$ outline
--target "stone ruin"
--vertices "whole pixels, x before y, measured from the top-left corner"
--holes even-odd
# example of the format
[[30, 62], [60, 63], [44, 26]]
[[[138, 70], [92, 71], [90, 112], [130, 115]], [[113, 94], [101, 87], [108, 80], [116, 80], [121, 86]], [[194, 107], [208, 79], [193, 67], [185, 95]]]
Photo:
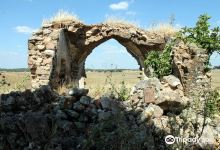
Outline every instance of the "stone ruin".
[[[29, 55], [28, 64], [31, 72], [32, 86], [33, 90], [43, 85], [50, 85], [53, 90], [64, 84], [69, 84], [73, 86], [83, 88], [84, 86], [84, 78], [86, 77], [85, 64], [86, 59], [95, 47], [110, 39], [114, 39], [124, 46], [127, 50], [137, 61], [145, 77], [149, 75], [150, 71], [145, 67], [144, 62], [146, 56], [149, 51], [156, 50], [162, 51], [167, 42], [169, 42], [170, 37], [163, 34], [150, 32], [131, 26], [125, 26], [104, 24], [92, 25], [86, 25], [78, 22], [70, 21], [65, 22], [46, 24], [31, 36], [28, 42]], [[204, 71], [204, 62], [208, 59], [203, 50], [198, 50], [199, 48], [192, 44], [186, 45], [180, 42], [174, 46], [172, 51], [174, 75], [179, 78], [184, 87], [184, 91], [188, 92], [195, 87], [194, 82], [198, 77], [202, 77], [206, 78]], [[206, 81], [207, 85], [210, 81]]]
[[[86, 77], [85, 68], [85, 60], [95, 47], [111, 38], [115, 39], [126, 48], [129, 53], [136, 59], [140, 67], [146, 77], [151, 73], [144, 64], [145, 55], [152, 50], [158, 50], [162, 51], [167, 42], [169, 42], [170, 37], [163, 34], [148, 32], [132, 26], [114, 26], [106, 24], [92, 25], [85, 25], [71, 21], [56, 23], [46, 24], [40, 29], [32, 35], [28, 42], [29, 56], [28, 64], [31, 72], [32, 84], [33, 91], [27, 90], [23, 92], [14, 92], [0, 95], [0, 149], [54, 149], [59, 150], [80, 149], [113, 149], [146, 149], [153, 150], [158, 149], [162, 150], [173, 149], [216, 149], [220, 144], [220, 115], [214, 119], [206, 118], [191, 105], [195, 100], [193, 97], [196, 93], [200, 95], [199, 103], [204, 104], [203, 94], [210, 90], [210, 83], [211, 77], [210, 73], [205, 71], [205, 63], [208, 57], [204, 50], [191, 43], [186, 44], [181, 41], [177, 41], [172, 49], [172, 63], [173, 71], [172, 75], [166, 76], [161, 79], [153, 78], [147, 78], [136, 84], [132, 90], [129, 100], [122, 101], [111, 95], [105, 95], [97, 99], [87, 96], [89, 90], [80, 88], [84, 86], [83, 78]], [[164, 140], [166, 135], [171, 135], [187, 138], [194, 137], [202, 139], [197, 143], [176, 143], [172, 145], [166, 144]], [[74, 87], [68, 95], [60, 95], [53, 91], [64, 84], [69, 84]]]
[[49, 85], [54, 88], [56, 88], [62, 84], [70, 84], [83, 87], [83, 84], [79, 84], [81, 79], [86, 76], [85, 71], [85, 61], [88, 56], [93, 50], [97, 46], [110, 39], [114, 39], [116, 40], [127, 49], [128, 53], [130, 53], [137, 61], [139, 65], [141, 70], [146, 74], [144, 62], [145, 56], [150, 50], [162, 50], [165, 45], [167, 41], [165, 37], [160, 35], [154, 34], [134, 27], [118, 26], [111, 26], [107, 24], [89, 25], [85, 25], [81, 23], [68, 22], [57, 23], [44, 25], [42, 28], [35, 32], [28, 42], [29, 53], [29, 57], [28, 64], [31, 71], [32, 87], [35, 89], [43, 85]]

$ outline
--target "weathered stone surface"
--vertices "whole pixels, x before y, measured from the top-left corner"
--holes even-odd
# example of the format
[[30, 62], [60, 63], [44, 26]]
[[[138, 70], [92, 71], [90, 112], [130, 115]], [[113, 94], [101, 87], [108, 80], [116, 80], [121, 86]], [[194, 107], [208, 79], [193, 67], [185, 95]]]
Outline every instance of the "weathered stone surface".
[[52, 41], [51, 37], [46, 36], [43, 41], [46, 45], [47, 44], [53, 42], [53, 39]]
[[156, 89], [158, 91], [162, 89], [162, 85], [159, 80], [158, 78], [149, 78], [149, 79], [141, 81], [135, 85], [135, 89], [140, 90], [138, 89], [143, 89], [149, 87], [155, 87], [155, 91]]
[[50, 29], [44, 29], [43, 32], [44, 35], [49, 34], [52, 32]]
[[134, 96], [133, 94], [130, 100], [132, 105], [135, 106], [139, 103], [140, 99], [138, 98], [140, 97], [139, 94], [135, 94]]
[[41, 67], [42, 68], [37, 68], [36, 73], [36, 74], [41, 75], [49, 75], [49, 73], [50, 73], [48, 69]]
[[46, 48], [45, 45], [37, 45], [37, 48], [40, 50], [44, 50]]
[[42, 41], [44, 39], [42, 37], [34, 36], [33, 36], [28, 40], [31, 41]]
[[112, 115], [111, 112], [100, 111], [98, 114], [98, 119], [101, 120], [105, 120], [109, 119]]
[[152, 108], [154, 109], [153, 113], [153, 117], [156, 118], [158, 118], [162, 116], [163, 115], [163, 111], [160, 107], [156, 105], [150, 104], [148, 107], [149, 109]]
[[158, 99], [155, 102], [155, 104], [159, 105], [163, 110], [171, 110], [169, 111], [176, 110], [180, 110], [184, 108], [185, 105], [186, 107], [187, 101], [185, 101], [185, 99], [180, 98], [179, 94], [175, 92], [171, 91], [162, 91], [164, 92], [160, 92], [159, 95]]
[[84, 105], [89, 105], [91, 101], [91, 98], [87, 96], [82, 96], [80, 99], [80, 103]]
[[169, 118], [167, 116], [163, 116], [160, 118], [154, 118], [152, 119], [155, 127], [156, 127], [156, 132], [159, 132], [160, 134], [161, 130], [167, 132], [168, 134], [170, 130], [169, 125]]
[[52, 26], [52, 23], [45, 23], [41, 26], [44, 28], [48, 28]]
[[154, 112], [154, 109], [151, 107], [146, 108], [143, 112], [142, 112], [140, 120], [143, 122], [144, 121], [147, 119], [149, 119], [153, 116]]
[[[139, 107], [146, 108], [148, 104], [152, 103], [157, 105], [161, 107], [164, 111], [168, 111], [173, 112], [177, 110], [180, 111], [185, 107], [188, 101], [188, 98], [185, 97], [182, 90], [182, 86], [180, 83], [176, 84], [177, 88], [176, 86], [174, 90], [173, 87], [165, 84], [164, 83], [162, 84], [163, 81], [160, 82], [158, 79], [154, 78], [148, 78], [148, 79], [144, 81], [140, 81], [135, 87], [131, 94], [132, 94], [132, 99], [131, 97], [130, 102], [133, 107], [137, 106]], [[169, 83], [172, 84], [174, 83]]]
[[7, 101], [3, 101], [2, 105], [11, 105], [15, 104], [15, 99], [11, 96], [10, 96], [5, 100]]
[[71, 109], [73, 107], [73, 103], [77, 101], [78, 100], [74, 97], [66, 96], [60, 96], [59, 98], [59, 102], [61, 109]]
[[45, 54], [45, 55], [53, 57], [55, 54], [54, 50], [52, 50], [48, 49], [44, 51], [43, 54]]
[[179, 85], [181, 84], [180, 80], [176, 77], [172, 75], [168, 75], [170, 76], [165, 76], [164, 75], [163, 80], [168, 83], [171, 87], [175, 88]]
[[89, 90], [88, 89], [84, 89], [74, 88], [69, 91], [69, 95], [72, 96], [78, 97], [85, 96], [88, 94]]
[[140, 122], [142, 122], [146, 120], [147, 119], [154, 118], [158, 118], [162, 116], [163, 115], [163, 111], [160, 107], [156, 105], [150, 104], [149, 106], [145, 108], [141, 115], [140, 120]]
[[[44, 62], [40, 63], [43, 65], [48, 65], [49, 63], [49, 66], [52, 62], [52, 59], [50, 58], [48, 58], [42, 61]], [[47, 79], [49, 78], [44, 78]]]
[[144, 102], [148, 104], [149, 103], [154, 103], [155, 101], [155, 91], [153, 87], [149, 88], [148, 87], [144, 89]]
[[55, 49], [56, 47], [57, 46], [53, 43], [51, 42], [47, 44], [46, 45], [46, 49]]
[[110, 109], [111, 107], [111, 101], [109, 97], [107, 97], [103, 96], [105, 97], [101, 97], [100, 102], [103, 109]]
[[200, 138], [198, 143], [197, 144], [203, 149], [214, 149], [215, 145], [215, 141], [216, 143], [212, 127], [208, 126], [205, 126], [202, 134]]
[[79, 102], [74, 103], [73, 108], [75, 110], [80, 111], [84, 110], [85, 106], [83, 105], [78, 101]]
[[68, 29], [68, 31], [74, 31], [74, 27], [73, 26], [69, 26]]
[[122, 104], [115, 100], [109, 97], [105, 96], [103, 96], [102, 98], [101, 96], [100, 102], [103, 109], [107, 110], [111, 110], [112, 112], [112, 113], [116, 114], [121, 111], [121, 106]]
[[[206, 50], [200, 48], [194, 44], [192, 43], [185, 44], [184, 42], [180, 41], [174, 46], [172, 50], [173, 54], [173, 67], [174, 75], [179, 78], [182, 84], [184, 89], [184, 93], [187, 95], [195, 95], [195, 90], [193, 90], [197, 88], [196, 93], [210, 89], [210, 79], [206, 80], [202, 80], [205, 82], [196, 83], [193, 81], [197, 81], [199, 76], [201, 77], [204, 76], [205, 78], [204, 72], [206, 72], [205, 70], [205, 66], [203, 65], [208, 59], [208, 55], [206, 54]], [[189, 54], [190, 58], [185, 59], [185, 53]], [[203, 88], [206, 87], [206, 89]]]
[[75, 112], [77, 111], [69, 110], [65, 110], [66, 114], [74, 118], [78, 118], [79, 117], [79, 113]]

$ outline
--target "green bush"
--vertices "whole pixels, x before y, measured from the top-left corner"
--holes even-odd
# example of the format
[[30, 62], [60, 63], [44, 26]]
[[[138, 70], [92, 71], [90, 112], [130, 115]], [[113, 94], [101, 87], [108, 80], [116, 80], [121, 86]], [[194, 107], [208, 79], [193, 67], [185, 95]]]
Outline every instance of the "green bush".
[[[114, 72], [109, 72], [109, 74], [106, 79], [105, 81], [105, 85], [109, 86], [107, 93], [114, 97], [115, 97], [120, 100], [124, 101], [129, 99], [130, 95], [129, 97], [130, 93], [129, 94], [130, 90], [127, 86], [124, 80], [124, 74], [121, 76], [123, 76], [123, 80], [121, 81], [119, 86], [115, 86], [117, 85], [112, 79], [112, 73]], [[102, 91], [105, 91], [105, 87], [104, 88], [103, 86]]]
[[122, 81], [121, 84], [120, 88], [116, 91], [117, 93], [118, 99], [124, 101], [129, 99], [129, 90], [126, 86], [125, 81]]
[[[208, 70], [209, 70], [210, 66], [209, 60], [214, 51], [220, 53], [220, 29], [219, 27], [209, 28], [211, 27], [209, 22], [208, 22], [211, 17], [206, 14], [202, 14], [204, 15], [200, 15], [196, 24], [196, 26], [191, 28], [187, 27], [182, 28], [177, 34], [173, 41], [177, 40], [175, 39], [180, 39], [184, 41], [185, 43], [189, 42], [190, 43], [194, 43], [206, 50], [207, 53], [209, 57], [206, 63], [204, 64], [206, 65]], [[168, 44], [165, 48], [163, 52], [156, 51], [152, 51], [146, 56], [145, 63], [146, 67], [151, 67], [153, 70], [153, 76], [154, 76], [159, 78], [163, 76], [168, 75], [172, 72], [171, 63], [171, 58], [170, 53], [172, 48], [172, 44]]]
[[160, 51], [152, 51], [148, 53], [146, 57], [145, 62], [146, 67], [151, 67], [153, 70], [153, 76], [156, 77], [160, 78], [164, 76], [168, 75], [172, 73], [172, 69], [171, 62], [172, 61], [170, 53], [171, 53], [172, 46], [172, 42], [168, 44], [167, 44], [162, 52]]
[[[196, 24], [196, 26], [191, 28], [185, 27], [179, 32], [177, 37], [181, 39], [186, 42], [196, 43], [199, 47], [200, 46], [206, 50], [209, 57], [216, 51], [216, 52], [220, 53], [220, 28], [218, 27], [210, 28], [211, 26], [209, 22], [209, 20], [211, 17], [206, 14], [202, 14], [204, 15], [200, 15]], [[208, 65], [209, 63], [209, 59], [207, 63]]]
[[215, 114], [216, 114], [220, 113], [220, 107], [219, 109], [220, 99], [220, 93], [219, 95], [218, 91], [215, 90], [213, 91], [208, 92], [205, 98], [205, 104], [204, 111], [206, 115], [206, 116], [211, 117]]

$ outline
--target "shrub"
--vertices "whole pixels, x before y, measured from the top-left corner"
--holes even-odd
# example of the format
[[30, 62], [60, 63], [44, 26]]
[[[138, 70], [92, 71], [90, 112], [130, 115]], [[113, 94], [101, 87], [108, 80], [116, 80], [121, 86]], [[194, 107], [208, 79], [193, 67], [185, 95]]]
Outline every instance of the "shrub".
[[[123, 101], [128, 100], [130, 93], [129, 95], [130, 90], [127, 86], [124, 80], [121, 81], [120, 86], [115, 86], [117, 85], [112, 79], [112, 73], [114, 72], [109, 72], [109, 75], [107, 77], [105, 81], [105, 85], [107, 85], [102, 88], [102, 91], [105, 91], [105, 90], [106, 86], [110, 86], [108, 87], [108, 91], [106, 91], [107, 93], [115, 97], [116, 95], [116, 98]], [[124, 73], [123, 76], [124, 78]]]
[[126, 86], [125, 81], [122, 81], [121, 84], [120, 88], [116, 91], [117, 93], [118, 99], [124, 101], [129, 99], [129, 90]]
[[[219, 53], [220, 53], [220, 28], [218, 27], [210, 28], [210, 23], [208, 22], [211, 17], [206, 14], [200, 15], [195, 27], [190, 28], [186, 27], [182, 28], [176, 35], [176, 37], [172, 40], [175, 41], [176, 39], [180, 39], [185, 42], [194, 43], [201, 47], [205, 49], [209, 57], [207, 61], [206, 63], [205, 61], [206, 69], [207, 70], [209, 70], [210, 66], [209, 59], [210, 61], [210, 57], [215, 51]], [[145, 61], [145, 65], [152, 68], [153, 70], [153, 76], [161, 78], [162, 76], [170, 74], [172, 72], [171, 65], [171, 58], [170, 53], [172, 48], [172, 44], [168, 44], [162, 53], [157, 51], [153, 51], [149, 53], [146, 57]]]
[[162, 52], [158, 51], [152, 51], [148, 53], [146, 57], [145, 62], [146, 67], [151, 67], [153, 70], [153, 74], [151, 74], [155, 77], [161, 78], [162, 77], [171, 74], [172, 72], [171, 60], [172, 60], [170, 55], [172, 47], [172, 42], [165, 46], [165, 48]]
[[215, 91], [211, 91], [206, 94], [205, 101], [204, 112], [207, 117], [211, 117], [215, 114], [220, 113], [220, 106], [219, 108], [220, 100], [220, 93], [219, 95], [218, 91], [214, 90]]
[[[200, 15], [195, 27], [190, 28], [186, 27], [182, 28], [183, 29], [179, 32], [177, 37], [181, 39], [186, 42], [190, 42], [195, 43], [200, 46], [206, 50], [209, 57], [216, 51], [219, 53], [220, 53], [220, 31], [219, 27], [210, 28], [210, 23], [208, 22], [211, 17], [206, 14], [202, 14], [204, 15]], [[208, 65], [209, 63], [209, 58], [207, 64]]]

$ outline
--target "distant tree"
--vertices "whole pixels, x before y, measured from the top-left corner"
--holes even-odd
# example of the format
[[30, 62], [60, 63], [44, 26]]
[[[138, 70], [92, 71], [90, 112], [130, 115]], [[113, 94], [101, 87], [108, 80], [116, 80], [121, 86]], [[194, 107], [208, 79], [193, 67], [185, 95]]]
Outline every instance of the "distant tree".
[[214, 66], [213, 69], [220, 69], [220, 66]]

